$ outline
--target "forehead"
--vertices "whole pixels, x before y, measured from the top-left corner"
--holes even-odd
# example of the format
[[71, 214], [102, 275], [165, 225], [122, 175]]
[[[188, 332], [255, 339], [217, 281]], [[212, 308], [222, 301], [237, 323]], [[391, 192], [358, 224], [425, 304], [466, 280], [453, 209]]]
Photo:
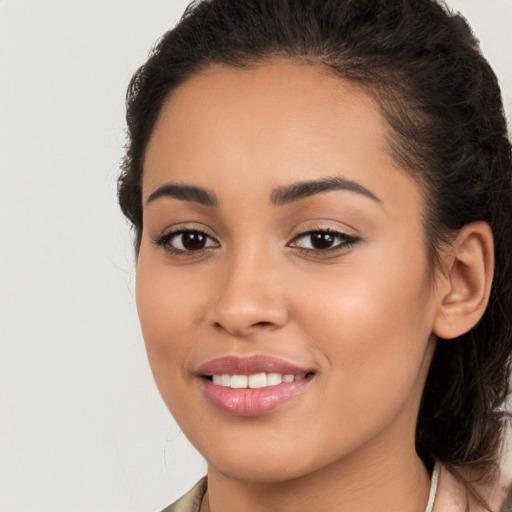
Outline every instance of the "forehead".
[[[166, 180], [189, 183], [239, 193], [241, 188], [252, 190], [286, 185], [290, 182], [340, 174], [371, 189], [376, 177], [383, 178], [391, 172], [408, 180], [407, 174], [397, 171], [397, 164], [390, 155], [387, 139], [389, 128], [375, 100], [361, 89], [320, 67], [280, 61], [275, 61], [247, 69], [213, 66], [197, 74], [172, 92], [163, 107], [147, 148], [144, 168], [143, 193], [144, 199]], [[383, 182], [392, 195], [395, 175]]]

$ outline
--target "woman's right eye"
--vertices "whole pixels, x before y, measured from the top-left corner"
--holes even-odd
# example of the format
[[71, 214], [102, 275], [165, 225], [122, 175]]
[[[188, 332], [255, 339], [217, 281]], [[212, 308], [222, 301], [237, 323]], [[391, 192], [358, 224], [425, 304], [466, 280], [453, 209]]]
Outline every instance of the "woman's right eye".
[[177, 230], [179, 231], [169, 232], [156, 239], [155, 242], [158, 246], [162, 246], [167, 251], [179, 254], [198, 252], [208, 248], [219, 247], [219, 243], [204, 232], [197, 230]]

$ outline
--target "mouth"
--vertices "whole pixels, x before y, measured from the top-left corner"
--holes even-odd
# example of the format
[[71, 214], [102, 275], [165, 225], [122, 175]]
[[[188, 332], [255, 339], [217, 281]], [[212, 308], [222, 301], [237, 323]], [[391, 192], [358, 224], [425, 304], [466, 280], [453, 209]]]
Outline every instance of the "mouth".
[[247, 358], [233, 357], [229, 356], [211, 361], [202, 366], [197, 373], [201, 380], [203, 390], [210, 403], [226, 414], [238, 416], [258, 416], [271, 412], [305, 391], [317, 373], [313, 370], [305, 369], [276, 358], [265, 356], [255, 356]]
[[312, 372], [305, 373], [297, 375], [291, 374], [283, 374], [275, 372], [268, 373], [262, 372], [247, 375], [216, 374], [205, 377], [216, 385], [234, 389], [259, 389], [268, 387], [277, 386], [283, 383], [289, 383], [301, 380], [313, 376]]

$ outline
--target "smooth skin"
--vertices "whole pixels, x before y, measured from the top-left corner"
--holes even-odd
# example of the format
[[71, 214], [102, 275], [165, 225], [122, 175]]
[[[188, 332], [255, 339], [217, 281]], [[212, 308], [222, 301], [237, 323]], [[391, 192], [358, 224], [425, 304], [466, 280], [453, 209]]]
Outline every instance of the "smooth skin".
[[[415, 429], [421, 395], [438, 336], [453, 338], [472, 328], [486, 308], [492, 276], [492, 235], [486, 223], [469, 224], [442, 253], [442, 269], [429, 272], [422, 217], [425, 209], [419, 185], [393, 160], [388, 145], [389, 129], [375, 101], [359, 89], [317, 67], [279, 60], [242, 70], [217, 65], [198, 73], [173, 92], [163, 108], [147, 148], [143, 179], [144, 225], [137, 271], [137, 303], [149, 360], [162, 397], [181, 428], [208, 463], [210, 512], [308, 511], [353, 512], [387, 511], [424, 512], [430, 485], [429, 473], [415, 451]], [[211, 359], [227, 355], [247, 356], [256, 354], [277, 357], [314, 371], [314, 377], [303, 392], [272, 412], [256, 417], [233, 416], [219, 410], [205, 397], [197, 369]], [[319, 192], [281, 202], [274, 200], [285, 187], [340, 177], [351, 186]], [[209, 202], [197, 195], [157, 193], [169, 184], [193, 186], [208, 194]]]

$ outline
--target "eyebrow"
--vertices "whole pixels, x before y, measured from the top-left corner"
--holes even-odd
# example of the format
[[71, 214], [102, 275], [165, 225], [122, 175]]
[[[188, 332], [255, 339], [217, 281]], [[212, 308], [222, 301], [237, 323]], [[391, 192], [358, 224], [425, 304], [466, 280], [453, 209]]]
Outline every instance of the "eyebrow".
[[[310, 197], [321, 193], [338, 190], [343, 190], [358, 193], [381, 204], [381, 200], [369, 190], [356, 182], [337, 176], [335, 177], [329, 177], [318, 180], [301, 182], [278, 188], [272, 191], [271, 196], [272, 205], [279, 206]], [[146, 204], [153, 202], [162, 197], [167, 197], [185, 201], [189, 201], [212, 207], [218, 207], [219, 201], [215, 193], [208, 189], [192, 185], [188, 185], [175, 183], [169, 183], [160, 187], [151, 194], [147, 200]]]
[[195, 202], [207, 206], [217, 207], [219, 205], [219, 201], [216, 195], [211, 190], [196, 186], [173, 183], [169, 183], [160, 187], [151, 194], [147, 200], [146, 204], [153, 202], [160, 198], [165, 197], [174, 198], [179, 200]]
[[360, 194], [373, 200], [379, 203], [383, 202], [374, 194], [358, 183], [339, 176], [334, 177], [327, 177], [320, 180], [300, 182], [295, 184], [278, 188], [273, 191], [271, 195], [271, 200], [274, 205], [278, 206], [287, 204], [299, 200], [313, 196], [321, 193], [338, 190], [344, 190]]

